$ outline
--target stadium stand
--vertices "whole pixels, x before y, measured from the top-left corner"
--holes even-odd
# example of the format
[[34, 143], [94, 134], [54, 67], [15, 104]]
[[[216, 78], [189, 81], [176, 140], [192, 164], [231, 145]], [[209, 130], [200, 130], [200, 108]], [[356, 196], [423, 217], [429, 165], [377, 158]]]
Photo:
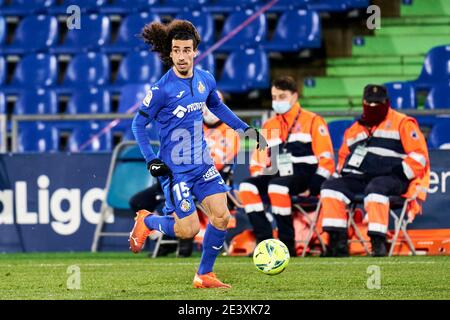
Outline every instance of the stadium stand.
[[123, 59], [120, 65], [115, 83], [119, 87], [128, 83], [155, 83], [162, 76], [162, 66], [157, 55], [157, 54], [148, 51], [131, 52]]
[[248, 48], [248, 49], [242, 51], [238, 50], [231, 53], [225, 64], [222, 76], [218, 83], [218, 87], [226, 92], [244, 92], [253, 89], [267, 88], [269, 84], [270, 70], [269, 61], [266, 53], [261, 49]]
[[299, 10], [293, 11], [289, 11], [283, 14], [278, 21], [274, 36], [271, 40], [264, 43], [263, 45], [266, 50], [273, 51], [298, 51], [302, 48], [313, 48], [320, 47], [321, 43], [321, 29], [319, 16], [316, 11]]
[[0, 92], [0, 115], [4, 115], [6, 112], [5, 108], [6, 106], [6, 101], [5, 96], [3, 92]]
[[0, 56], [0, 86], [2, 85], [6, 82], [7, 72], [6, 68], [6, 64], [5, 60], [3, 56]]
[[43, 15], [39, 15], [35, 16], [27, 16], [21, 21], [15, 33], [14, 41], [9, 45], [4, 47], [1, 53], [6, 54], [20, 54], [31, 53], [45, 50], [46, 47], [53, 46], [57, 43], [58, 35], [58, 22], [55, 17]]
[[450, 108], [450, 81], [448, 78], [446, 83], [442, 83], [434, 85], [429, 92], [425, 103], [425, 107], [429, 109], [437, 109]]
[[[243, 30], [227, 41], [220, 47], [220, 50], [224, 50], [231, 51], [244, 48], [250, 45], [254, 46], [260, 44], [266, 39], [267, 33], [267, 23], [265, 15], [261, 15], [247, 25]], [[229, 34], [251, 16], [256, 12], [251, 9], [247, 9], [244, 11], [233, 12], [227, 19], [222, 30], [221, 37], [222, 38]]]
[[107, 0], [61, 0], [57, 6], [53, 6], [48, 9], [49, 13], [54, 14], [61, 15], [67, 13], [67, 8], [73, 5], [75, 5], [79, 7], [82, 13], [93, 12], [97, 12], [107, 4]]
[[5, 41], [7, 32], [6, 27], [6, 21], [4, 17], [2, 16], [0, 16], [0, 45], [4, 45], [3, 44]]
[[56, 128], [44, 122], [24, 122], [19, 125], [18, 146], [18, 152], [51, 152], [59, 150], [59, 145], [58, 132]]
[[67, 70], [62, 87], [66, 89], [76, 89], [77, 87], [94, 86], [103, 86], [109, 83], [110, 74], [109, 61], [107, 56], [101, 53], [91, 52], [85, 54], [80, 54], [74, 57], [69, 64]]
[[155, 14], [146, 12], [141, 12], [137, 13], [133, 13], [125, 17], [120, 25], [117, 38], [115, 42], [107, 44], [102, 50], [107, 53], [126, 53], [132, 50], [141, 50], [146, 49], [146, 45], [138, 36], [144, 25], [150, 22], [156, 21], [160, 21], [159, 16]]
[[417, 107], [416, 98], [414, 88], [410, 83], [404, 82], [406, 83], [398, 82], [385, 83], [387, 88], [391, 104], [395, 109], [409, 109]]
[[58, 114], [58, 101], [56, 93], [52, 90], [48, 90], [41, 88], [30, 88], [22, 91], [17, 100], [14, 107], [14, 114], [18, 115], [29, 114]]
[[[91, 121], [91, 122], [81, 124], [76, 126], [70, 136], [69, 141], [69, 150], [72, 152], [78, 152], [83, 147], [82, 151], [87, 152], [111, 151], [111, 132], [109, 131], [101, 136], [96, 136], [105, 126], [105, 124], [100, 122]], [[91, 139], [92, 139], [92, 143], [88, 144], [85, 143]]]
[[185, 11], [177, 14], [176, 19], [186, 20], [190, 21], [195, 25], [198, 32], [202, 40], [202, 45], [207, 46], [211, 45], [214, 41], [214, 36], [215, 24], [213, 16], [211, 14], [203, 12], [200, 10], [193, 10], [191, 11]]
[[[446, 45], [444, 46], [439, 46], [435, 47], [429, 51], [426, 57], [423, 65], [422, 70], [419, 76], [416, 80], [412, 82], [416, 89], [429, 89], [436, 83], [441, 83], [450, 80], [450, 45]], [[449, 42], [448, 37], [446, 42]]]
[[111, 99], [109, 91], [100, 88], [94, 87], [76, 90], [70, 98], [67, 109], [67, 114], [86, 114], [107, 113], [111, 112]]
[[93, 13], [90, 14], [81, 15], [81, 29], [76, 29], [68, 30], [65, 39], [62, 44], [50, 48], [50, 52], [57, 53], [73, 54], [95, 50], [97, 50], [108, 42], [110, 38], [110, 19], [104, 15]]
[[47, 54], [40, 53], [38, 54], [32, 54], [24, 56], [20, 61], [17, 66], [10, 84], [1, 90], [8, 92], [12, 91], [16, 92], [24, 87], [33, 88], [37, 86], [48, 87], [56, 84], [58, 75], [58, 64], [55, 56]]
[[[330, 27], [322, 21], [335, 12], [345, 16], [352, 10], [358, 9], [365, 14], [365, 8], [375, 2], [366, 0], [281, 0], [213, 53], [206, 55], [197, 65], [217, 76], [219, 89], [232, 94], [259, 91], [258, 96], [269, 88], [271, 76], [278, 65], [296, 63], [297, 58], [308, 57], [306, 68], [300, 75], [305, 78], [300, 100], [303, 106], [314, 111], [344, 111], [360, 109], [362, 89], [366, 83], [387, 83], [393, 106], [399, 109], [435, 109], [448, 107], [448, 99], [445, 93], [448, 77], [450, 22], [450, 3], [445, 0], [398, 0], [400, 17], [383, 17], [381, 29], [353, 35], [350, 56], [334, 55], [330, 58], [325, 29]], [[157, 80], [166, 70], [154, 55], [137, 36], [145, 23], [176, 18], [188, 19], [196, 25], [202, 37], [200, 55], [270, 1], [264, 0], [191, 0], [182, 2], [174, 0], [9, 0], [0, 2], [0, 90], [4, 97], [4, 111], [16, 114], [16, 107], [8, 106], [6, 101], [20, 100], [22, 87], [39, 87], [47, 93], [49, 86], [57, 95], [59, 112], [70, 114], [91, 113], [126, 112], [136, 101], [137, 92], [131, 100], [123, 99], [128, 85], [141, 87]], [[68, 30], [64, 25], [67, 19], [67, 6], [77, 4], [81, 10], [81, 29]], [[124, 132], [130, 121], [122, 121], [115, 129]], [[310, 68], [322, 60], [326, 66], [316, 69]], [[72, 122], [69, 127], [73, 128], [83, 122]], [[88, 94], [89, 90], [98, 90], [96, 95]], [[424, 97], [419, 96], [420, 90], [425, 90]]]
[[428, 140], [428, 147], [430, 148], [443, 149], [450, 149], [450, 132], [448, 129], [450, 126], [450, 118], [448, 118], [435, 125], [432, 129], [429, 135]]
[[[37, 14], [46, 12], [50, 8], [56, 5], [56, 0], [36, 0], [32, 1], [26, 0], [10, 0], [8, 6], [6, 1], [2, 8], [2, 13], [6, 15], [17, 16], [24, 16], [32, 14]], [[0, 3], [0, 8], [2, 5]]]
[[149, 8], [153, 8], [156, 5], [158, 5], [159, 0], [113, 0], [99, 8], [100, 12], [104, 14], [117, 14], [124, 15], [129, 14], [135, 12], [145, 11]]

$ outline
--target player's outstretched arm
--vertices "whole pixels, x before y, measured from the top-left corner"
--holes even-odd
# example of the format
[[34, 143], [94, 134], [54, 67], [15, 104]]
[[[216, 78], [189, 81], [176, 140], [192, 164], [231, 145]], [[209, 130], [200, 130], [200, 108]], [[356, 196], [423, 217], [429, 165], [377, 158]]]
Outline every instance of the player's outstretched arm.
[[263, 150], [267, 147], [267, 143], [264, 137], [256, 128], [252, 128], [238, 117], [223, 103], [218, 94], [216, 90], [212, 90], [208, 98], [207, 102], [207, 106], [209, 110], [213, 113], [222, 121], [235, 130], [243, 132], [245, 137], [246, 136], [257, 141], [257, 149]]
[[156, 116], [164, 102], [162, 93], [157, 86], [154, 86], [147, 94], [133, 120], [132, 125], [132, 129], [133, 133], [147, 164], [147, 167], [152, 176], [157, 177], [171, 174], [171, 170], [162, 160], [158, 159], [153, 151], [146, 132], [146, 127]]

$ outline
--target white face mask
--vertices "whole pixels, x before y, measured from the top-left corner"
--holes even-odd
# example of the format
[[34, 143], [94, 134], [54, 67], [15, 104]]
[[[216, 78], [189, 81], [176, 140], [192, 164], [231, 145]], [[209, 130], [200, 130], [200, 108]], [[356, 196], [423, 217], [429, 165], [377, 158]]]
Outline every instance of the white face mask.
[[283, 114], [289, 111], [291, 107], [291, 104], [287, 101], [272, 101], [272, 107], [275, 112], [279, 114]]
[[213, 125], [217, 123], [217, 122], [221, 120], [216, 116], [208, 109], [207, 110], [206, 106], [203, 112], [203, 121], [208, 125]]

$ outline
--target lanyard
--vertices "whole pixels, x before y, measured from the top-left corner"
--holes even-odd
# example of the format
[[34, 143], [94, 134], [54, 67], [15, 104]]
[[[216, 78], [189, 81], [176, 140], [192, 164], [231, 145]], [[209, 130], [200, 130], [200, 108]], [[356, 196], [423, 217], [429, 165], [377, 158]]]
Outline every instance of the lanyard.
[[290, 128], [289, 127], [288, 134], [286, 140], [282, 145], [282, 147], [283, 153], [287, 151], [286, 146], [288, 142], [288, 141], [293, 129], [297, 122], [301, 112], [301, 110], [299, 110], [293, 123]]

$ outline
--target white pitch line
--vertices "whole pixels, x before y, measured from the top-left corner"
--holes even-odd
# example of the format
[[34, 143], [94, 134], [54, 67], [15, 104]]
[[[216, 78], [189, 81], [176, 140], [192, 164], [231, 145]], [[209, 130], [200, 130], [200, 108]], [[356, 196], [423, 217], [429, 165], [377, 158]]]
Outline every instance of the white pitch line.
[[[73, 262], [62, 264], [0, 264], [0, 268], [23, 267], [67, 267], [71, 265], [77, 265], [81, 267], [108, 267], [121, 266], [128, 267], [132, 266], [141, 267], [163, 266], [191, 265], [196, 266], [200, 262], [152, 262], [146, 263], [79, 263]], [[340, 261], [320, 261], [314, 262], [312, 261], [296, 262], [291, 261], [289, 265], [361, 265], [371, 265], [375, 264], [380, 265], [401, 265], [408, 264], [406, 265], [421, 264], [436, 264], [436, 261], [389, 261], [369, 260], [365, 261], [356, 261], [352, 262]], [[219, 265], [241, 265], [252, 264], [251, 259], [247, 262], [220, 262]], [[450, 260], [446, 263], [450, 264]]]

